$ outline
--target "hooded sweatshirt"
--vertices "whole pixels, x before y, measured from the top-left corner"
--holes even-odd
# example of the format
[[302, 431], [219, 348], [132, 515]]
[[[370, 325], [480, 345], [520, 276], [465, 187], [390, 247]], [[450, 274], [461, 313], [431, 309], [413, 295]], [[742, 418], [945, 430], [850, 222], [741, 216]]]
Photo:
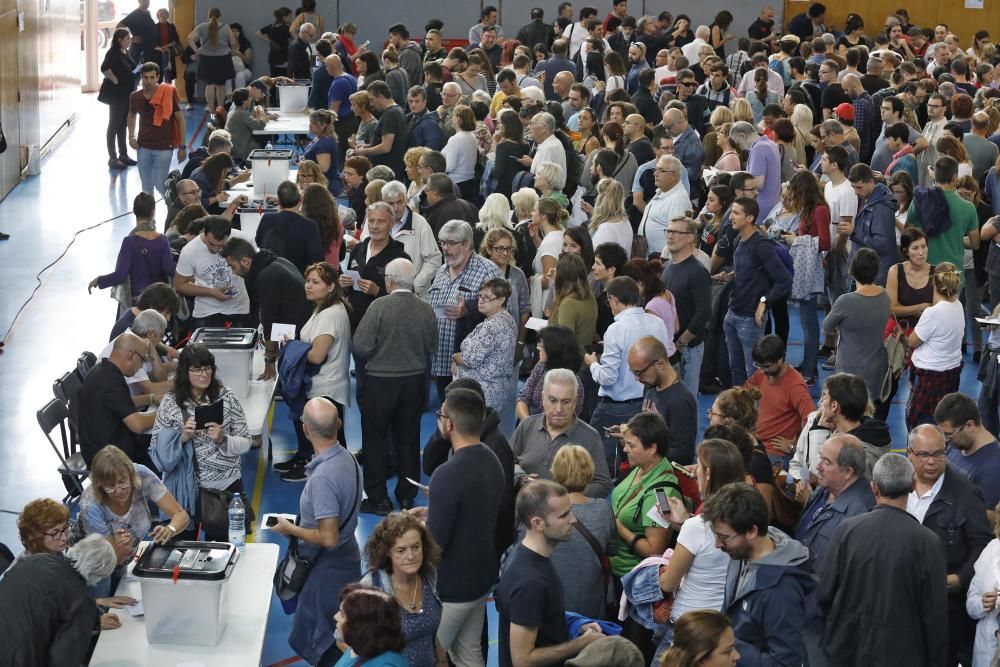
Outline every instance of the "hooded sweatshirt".
[[889, 268], [899, 261], [899, 251], [895, 233], [895, 215], [898, 205], [896, 198], [885, 184], [878, 183], [875, 187], [870, 196], [859, 204], [859, 208], [854, 222], [854, 229], [850, 239], [861, 246], [872, 248], [879, 256], [879, 273], [875, 280], [876, 284], [884, 286]]
[[856, 437], [864, 443], [866, 454], [866, 477], [872, 480], [872, 473], [875, 462], [882, 456], [888, 453], [891, 443], [891, 436], [888, 425], [882, 420], [872, 417], [863, 417], [861, 423], [854, 429], [847, 433]]
[[422, 49], [416, 42], [410, 41], [399, 51], [399, 57], [400, 67], [405, 70], [409, 78], [410, 85], [422, 85], [424, 80], [423, 70]]
[[737, 648], [741, 657], [740, 664], [746, 667], [796, 666], [802, 663], [802, 634], [805, 616], [805, 600], [816, 586], [816, 576], [809, 570], [807, 548], [778, 529], [770, 527], [767, 534], [774, 541], [775, 549], [761, 559], [747, 563], [748, 571], [741, 581], [740, 573], [745, 561], [732, 560], [728, 567], [724, 610], [732, 622]]

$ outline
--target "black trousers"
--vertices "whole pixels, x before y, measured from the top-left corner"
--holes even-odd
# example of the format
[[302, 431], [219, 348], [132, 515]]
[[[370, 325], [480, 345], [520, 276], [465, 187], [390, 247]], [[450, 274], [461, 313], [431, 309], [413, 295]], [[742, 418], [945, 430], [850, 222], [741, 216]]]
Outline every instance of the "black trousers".
[[349, 147], [348, 142], [348, 138], [356, 133], [359, 126], [359, 117], [355, 114], [353, 114], [346, 119], [339, 119], [335, 122], [334, 126], [338, 141], [338, 146], [340, 150], [341, 162], [342, 163]]
[[127, 132], [127, 117], [129, 106], [128, 96], [120, 99], [113, 99], [109, 105], [109, 117], [106, 135], [107, 148], [109, 159], [116, 159], [120, 156], [127, 156], [126, 136]]
[[[298, 446], [298, 450], [295, 457], [304, 460], [310, 460], [314, 453], [312, 443], [306, 438], [302, 424], [301, 418], [292, 416], [293, 426], [296, 434]], [[345, 406], [327, 396], [323, 397], [335, 405], [340, 416], [341, 422], [338, 432], [338, 441], [340, 445], [347, 449], [346, 437], [344, 429], [345, 417]]]
[[426, 400], [427, 387], [424, 374], [399, 377], [367, 375], [364, 408], [362, 412], [362, 429], [365, 457], [364, 484], [369, 499], [374, 503], [388, 498], [387, 485], [389, 459], [390, 433], [396, 456], [397, 481], [395, 495], [398, 500], [410, 500], [416, 496], [417, 488], [404, 478], [419, 480], [420, 419]]

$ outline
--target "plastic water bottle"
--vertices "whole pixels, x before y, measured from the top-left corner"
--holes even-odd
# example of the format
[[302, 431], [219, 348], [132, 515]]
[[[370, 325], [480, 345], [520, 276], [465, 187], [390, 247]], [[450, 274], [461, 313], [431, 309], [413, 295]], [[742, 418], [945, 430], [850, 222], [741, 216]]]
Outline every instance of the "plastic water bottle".
[[271, 142], [269, 140], [265, 146], [265, 150], [269, 151], [273, 150], [273, 146]]
[[229, 535], [229, 541], [242, 553], [245, 549], [246, 538], [245, 519], [245, 509], [240, 494], [234, 494], [228, 509]]

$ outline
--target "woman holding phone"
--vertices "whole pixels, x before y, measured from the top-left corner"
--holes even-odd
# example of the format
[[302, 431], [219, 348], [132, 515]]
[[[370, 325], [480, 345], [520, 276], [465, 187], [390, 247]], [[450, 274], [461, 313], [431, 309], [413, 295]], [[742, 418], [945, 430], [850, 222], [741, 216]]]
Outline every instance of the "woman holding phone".
[[[249, 450], [251, 441], [243, 408], [235, 392], [219, 382], [214, 356], [204, 345], [190, 344], [180, 353], [173, 390], [164, 394], [158, 409], [152, 437], [154, 443], [161, 437], [169, 437], [167, 431], [172, 430], [179, 432], [181, 443], [193, 443], [195, 480], [198, 488], [223, 491], [228, 494], [243, 493], [240, 456]], [[216, 532], [220, 527], [203, 526], [208, 540], [228, 541], [228, 532]], [[221, 414], [221, 421], [200, 421], [195, 415], [200, 412]]]

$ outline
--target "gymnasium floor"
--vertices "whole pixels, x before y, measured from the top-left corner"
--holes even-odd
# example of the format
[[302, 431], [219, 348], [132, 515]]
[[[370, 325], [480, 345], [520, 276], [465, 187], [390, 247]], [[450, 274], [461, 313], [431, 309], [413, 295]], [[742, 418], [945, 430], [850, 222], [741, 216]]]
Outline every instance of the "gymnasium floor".
[[[52, 397], [51, 382], [71, 368], [82, 350], [101, 351], [115, 318], [115, 305], [106, 292], [86, 293], [89, 280], [113, 269], [120, 242], [132, 227], [131, 200], [140, 190], [137, 169], [109, 173], [106, 166], [104, 140], [106, 109], [93, 95], [84, 95], [79, 104], [80, 119], [69, 131], [65, 141], [43, 161], [42, 174], [20, 184], [0, 205], [0, 231], [11, 233], [11, 240], [0, 243], [0, 331], [7, 346], [0, 360], [0, 540], [16, 553], [21, 549], [16, 530], [16, 514], [25, 503], [37, 497], [61, 498], [65, 491], [56, 469], [57, 460], [37, 424], [35, 412]], [[258, 512], [296, 512], [301, 485], [282, 482], [255, 449], [243, 461], [243, 477]], [[298, 665], [286, 641], [291, 619], [272, 603], [262, 664]], [[276, 461], [288, 458], [295, 449], [295, 438], [284, 403], [278, 402], [273, 413], [271, 431]], [[895, 448], [905, 448], [905, 428], [902, 415], [907, 389], [902, 388], [889, 418]], [[789, 362], [801, 363], [801, 331], [796, 310], [792, 310]], [[351, 408], [346, 420], [350, 449], [361, 448], [358, 409]], [[974, 396], [979, 392], [970, 354], [962, 377], [962, 390]], [[356, 538], [363, 545], [378, 517], [362, 514]], [[189, 133], [195, 133], [202, 119], [201, 111], [187, 112]], [[423, 441], [434, 427], [433, 411], [423, 416], [421, 431]], [[702, 427], [713, 396], [699, 398]], [[42, 277], [37, 293], [35, 275], [54, 262]], [[491, 636], [495, 638], [496, 618], [491, 606]], [[165, 206], [159, 205], [157, 218], [165, 216]], [[284, 542], [266, 533], [265, 541]], [[489, 664], [497, 664], [494, 646]]]

